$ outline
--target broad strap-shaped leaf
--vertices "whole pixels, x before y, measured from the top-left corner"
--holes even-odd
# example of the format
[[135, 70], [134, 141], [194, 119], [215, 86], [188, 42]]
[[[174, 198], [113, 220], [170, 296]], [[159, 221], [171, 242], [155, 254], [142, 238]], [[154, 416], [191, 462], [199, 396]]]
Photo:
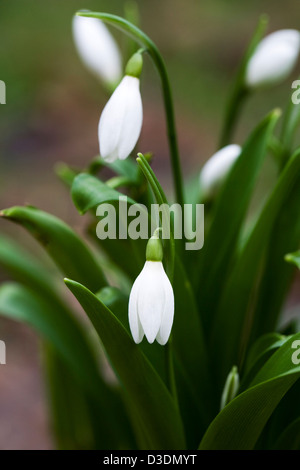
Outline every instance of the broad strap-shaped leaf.
[[[93, 176], [86, 173], [80, 173], [74, 180], [72, 186], [71, 193], [73, 201], [80, 214], [85, 214], [89, 210], [103, 203], [112, 202], [119, 202], [119, 198], [125, 195], [110, 187], [105, 183]], [[136, 202], [132, 199], [128, 197], [127, 200], [129, 204], [135, 204]]]
[[141, 175], [138, 166], [135, 161], [130, 158], [123, 160], [117, 160], [111, 163], [106, 162], [104, 159], [98, 156], [91, 162], [89, 169], [89, 174], [94, 174], [100, 170], [104, 167], [108, 167], [109, 168], [119, 175], [125, 177], [134, 184], [139, 184]]
[[100, 378], [95, 356], [82, 329], [77, 320], [63, 312], [48, 305], [47, 301], [41, 298], [38, 293], [16, 283], [11, 282], [2, 284], [0, 288], [0, 313], [14, 320], [25, 322], [30, 325], [56, 348], [68, 364], [73, 371], [75, 376], [93, 393], [101, 395], [103, 392], [103, 399], [109, 398], [111, 392], [104, 384]]
[[[90, 210], [95, 210], [94, 214], [96, 217], [96, 207], [104, 203], [112, 203], [118, 205], [120, 197], [124, 197], [123, 194], [111, 188], [95, 177], [88, 174], [82, 173], [74, 179], [71, 191], [73, 201], [80, 214], [84, 214]], [[96, 228], [93, 223], [89, 232], [92, 236], [106, 252], [112, 260], [120, 266], [130, 277], [135, 278], [139, 273], [144, 261], [144, 257], [146, 241], [142, 239], [133, 240], [129, 238], [123, 239], [112, 239], [108, 238], [99, 240], [96, 234]], [[130, 219], [127, 220], [125, 202], [121, 202], [121, 215], [116, 209], [116, 214], [122, 225], [124, 230], [127, 230]], [[132, 199], [127, 197], [128, 207], [136, 202]]]
[[[92, 416], [89, 412], [89, 407], [87, 398], [82, 388], [72, 374], [70, 369], [61, 356], [50, 344], [44, 344], [43, 355], [47, 388], [47, 395], [50, 414], [50, 422], [57, 448], [62, 450], [85, 449], [97, 449], [91, 420]], [[103, 432], [103, 444], [107, 440]]]
[[[116, 287], [105, 287], [95, 294], [104, 305], [111, 311], [112, 311], [131, 336], [128, 315], [129, 296], [125, 294]], [[150, 344], [146, 341], [142, 341], [139, 346], [142, 351], [148, 359], [161, 378], [166, 384], [166, 367], [165, 352], [163, 347], [159, 345], [156, 341], [152, 344]]]
[[298, 174], [297, 180], [277, 216], [266, 251], [266, 260], [257, 302], [255, 318], [256, 322], [253, 326], [253, 338], [270, 331], [272, 331], [277, 327], [278, 319], [284, 305], [286, 297], [292, 281], [295, 270], [292, 264], [287, 263], [284, 258], [287, 252], [296, 250], [300, 244], [300, 175]]
[[151, 449], [181, 449], [185, 447], [181, 420], [175, 404], [167, 389], [139, 348], [133, 341], [125, 329], [109, 309], [94, 295], [85, 287], [74, 281], [66, 280], [66, 284], [82, 306], [93, 324], [104, 346], [112, 364], [125, 389], [132, 408], [143, 425]]
[[[71, 364], [65, 359], [66, 355], [59, 347], [57, 342], [51, 344], [47, 342], [47, 351], [51, 348], [51, 362], [46, 361], [46, 367], [48, 372], [48, 364], [53, 366], [49, 372], [54, 382], [60, 381], [59, 391], [53, 382], [49, 383], [51, 395], [54, 401], [52, 409], [53, 413], [56, 417], [56, 426], [66, 428], [61, 430], [59, 440], [62, 448], [71, 448], [81, 445], [85, 440], [80, 438], [81, 430], [75, 426], [77, 422], [71, 409], [72, 404], [77, 407], [77, 413], [79, 413], [79, 405], [76, 396], [82, 405], [84, 415], [87, 411], [90, 415], [85, 417], [93, 428], [93, 433], [96, 434], [94, 446], [103, 449], [119, 445], [117, 441], [121, 434], [121, 425], [113, 416], [123, 417], [122, 429], [126, 429], [125, 434], [131, 436], [129, 423], [121, 407], [120, 397], [111, 392], [100, 376], [93, 349], [85, 331], [73, 317], [69, 309], [59, 296], [52, 277], [38, 261], [23, 250], [16, 243], [1, 236], [0, 241], [0, 264], [16, 279], [30, 288], [33, 293], [25, 297], [23, 305], [14, 303], [14, 293], [11, 299], [13, 309], [23, 308], [26, 317], [24, 321], [29, 322], [45, 339], [51, 328], [61, 338], [60, 343], [73, 348], [81, 352], [83, 370], [73, 370], [74, 366], [78, 367], [75, 362]], [[32, 315], [25, 302], [32, 295], [40, 309], [35, 313], [40, 315], [39, 321], [45, 324], [43, 329], [39, 328], [33, 311]], [[109, 419], [116, 427], [109, 425], [107, 430], [105, 424], [107, 420], [106, 413], [107, 406], [111, 406]], [[60, 330], [59, 323], [55, 324], [56, 318], [61, 319], [65, 328]], [[61, 408], [65, 410], [65, 414], [69, 411], [72, 417], [68, 416], [64, 421]], [[23, 313], [15, 311], [13, 318], [17, 318]], [[7, 302], [2, 305], [0, 299], [0, 312], [6, 314], [1, 309], [1, 305], [7, 307]], [[110, 404], [104, 400], [108, 393], [110, 398]], [[82, 433], [89, 434], [88, 430], [82, 429]], [[62, 367], [63, 369], [62, 377], [58, 378]], [[67, 392], [71, 393], [72, 388], [72, 396], [67, 397]], [[49, 318], [51, 325], [46, 326]], [[89, 372], [85, 377], [85, 370]], [[70, 357], [74, 354], [70, 351]], [[125, 440], [120, 438], [119, 442]], [[54, 409], [55, 405], [59, 409]], [[128, 442], [130, 446], [131, 438]]]
[[2, 235], [0, 237], [0, 266], [2, 266], [5, 271], [12, 275], [14, 279], [34, 289], [38, 289], [39, 293], [48, 297], [56, 296], [56, 288], [53, 277], [49, 272], [47, 265], [43, 265], [38, 259], [30, 255], [14, 241]]
[[198, 314], [196, 302], [190, 282], [184, 269], [178, 257], [176, 256], [173, 285], [175, 300], [175, 307], [174, 322], [172, 332], [172, 343], [174, 350], [175, 357], [179, 366], [176, 379], [177, 385], [179, 392], [179, 399], [182, 409], [182, 415], [186, 417], [186, 421], [187, 433], [190, 431], [193, 442], [191, 442], [192, 446], [197, 446], [195, 439], [199, 442], [200, 437], [215, 414], [215, 408], [217, 405], [218, 397], [214, 396], [214, 388], [212, 382], [212, 377], [209, 358], [207, 350], [206, 339], [204, 335], [201, 320]]
[[226, 277], [235, 252], [240, 232], [249, 204], [256, 180], [263, 163], [269, 138], [280, 113], [276, 109], [263, 120], [253, 132], [243, 147], [241, 154], [233, 166], [217, 198], [212, 216], [212, 223], [203, 248], [200, 254], [200, 273], [198, 285], [202, 293], [199, 299], [200, 310], [203, 315], [204, 326], [209, 330], [211, 325], [214, 320], [214, 316]]
[[25, 322], [33, 327], [57, 352], [62, 358], [80, 385], [86, 392], [87, 396], [91, 397], [92, 403], [99, 402], [99, 408], [102, 414], [102, 425], [106, 430], [105, 442], [116, 449], [122, 439], [122, 434], [129, 424], [125, 415], [122, 402], [117, 392], [106, 384], [101, 378], [94, 354], [92, 350], [76, 320], [57, 309], [49, 307], [48, 303], [38, 296], [38, 294], [16, 283], [5, 283], [0, 288], [0, 314], [14, 320]]
[[273, 450], [300, 450], [300, 417], [298, 417], [284, 429], [282, 433], [277, 440], [273, 446]]
[[300, 339], [300, 333], [292, 337], [274, 353], [259, 372], [248, 389], [231, 401], [216, 417], [209, 427], [200, 444], [199, 449], [221, 450], [225, 449], [244, 450], [253, 449], [268, 420], [280, 401], [300, 376], [300, 366], [294, 365], [291, 359], [293, 350], [292, 347], [293, 342]]
[[6, 218], [21, 225], [38, 240], [58, 266], [65, 276], [69, 276], [79, 281], [84, 282], [94, 293], [107, 284], [100, 266], [96, 261], [95, 257], [87, 246], [69, 226], [61, 220], [56, 217], [38, 209], [33, 207], [20, 207], [16, 206], [2, 211], [1, 215]]
[[246, 389], [262, 367], [276, 350], [284, 344], [289, 338], [285, 336], [281, 335], [277, 333], [269, 333], [261, 337], [254, 343], [249, 352], [244, 369], [243, 378], [239, 390], [242, 391]]
[[[255, 315], [251, 310], [255, 289], [263, 255], [268, 243], [276, 217], [280, 210], [284, 210], [284, 204], [295, 183], [299, 180], [300, 168], [300, 151], [297, 151], [289, 162], [282, 173], [274, 189], [266, 203], [252, 231], [243, 247], [239, 257], [235, 265], [232, 269], [214, 321], [214, 328], [211, 341], [215, 346], [215, 367], [219, 372], [222, 381], [233, 363], [240, 364], [250, 337], [251, 329]], [[226, 336], [230, 334], [230, 341]]]

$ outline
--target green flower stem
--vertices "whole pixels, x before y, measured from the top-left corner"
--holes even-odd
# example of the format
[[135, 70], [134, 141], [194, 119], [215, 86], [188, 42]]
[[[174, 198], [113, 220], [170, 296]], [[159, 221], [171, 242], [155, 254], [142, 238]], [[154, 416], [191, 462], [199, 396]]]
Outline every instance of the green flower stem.
[[232, 142], [232, 136], [238, 119], [246, 98], [250, 95], [250, 90], [245, 87], [245, 76], [247, 65], [255, 49], [262, 37], [266, 28], [268, 21], [267, 15], [261, 15], [258, 25], [251, 40], [238, 70], [236, 77], [226, 109], [225, 114], [224, 121], [219, 144], [219, 148], [226, 146]]
[[[144, 174], [151, 187], [156, 199], [158, 204], [169, 204], [162, 188], [153, 171], [143, 154], [139, 153], [138, 155], [137, 162]], [[173, 361], [172, 344], [172, 336], [170, 336], [169, 340], [165, 348], [166, 370], [167, 380], [167, 384], [170, 391], [173, 397], [175, 403], [178, 409], [179, 409], [177, 392], [175, 378]], [[172, 231], [172, 227], [170, 227], [170, 259], [168, 273], [171, 283], [172, 283], [174, 273], [175, 253], [175, 246], [174, 239]]]
[[246, 88], [241, 88], [237, 87], [239, 88], [234, 89], [231, 95], [226, 109], [223, 128], [221, 134], [219, 149], [231, 143], [233, 134], [239, 117], [245, 101], [249, 93]]
[[[155, 197], [158, 204], [161, 205], [169, 204], [162, 188], [153, 171], [143, 154], [139, 153], [138, 155], [137, 162], [145, 176], [150, 185]], [[175, 245], [172, 227], [171, 225], [170, 227], [169, 253], [168, 273], [171, 283], [174, 275], [175, 253]]]
[[98, 18], [105, 22], [114, 26], [131, 37], [143, 47], [146, 48], [158, 70], [161, 79], [164, 102], [167, 125], [167, 130], [170, 152], [173, 175], [176, 195], [176, 199], [179, 204], [183, 205], [184, 201], [182, 174], [176, 133], [174, 109], [170, 84], [164, 61], [157, 47], [149, 37], [144, 32], [128, 21], [120, 17], [111, 14], [94, 12], [79, 11], [76, 15], [87, 17]]

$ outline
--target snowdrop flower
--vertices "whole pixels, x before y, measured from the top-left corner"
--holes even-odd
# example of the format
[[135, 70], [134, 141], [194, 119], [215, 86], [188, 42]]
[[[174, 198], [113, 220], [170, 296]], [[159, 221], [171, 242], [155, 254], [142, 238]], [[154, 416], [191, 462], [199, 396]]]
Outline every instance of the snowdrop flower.
[[212, 198], [216, 193], [225, 179], [229, 172], [233, 164], [240, 154], [241, 152], [241, 147], [235, 144], [231, 144], [224, 147], [215, 153], [204, 165], [200, 174], [200, 187], [203, 199], [208, 200]]
[[164, 270], [162, 262], [162, 246], [156, 231], [147, 244], [146, 261], [143, 269], [135, 281], [130, 294], [129, 305], [129, 323], [131, 332], [134, 340], [137, 344], [140, 343], [145, 335], [149, 343], [153, 343], [155, 338], [160, 345], [165, 345], [169, 338], [173, 322], [174, 312], [174, 296], [172, 286]]
[[264, 38], [258, 45], [247, 65], [245, 80], [248, 87], [253, 89], [277, 84], [286, 79], [293, 69], [296, 63], [299, 54], [300, 46], [300, 35], [299, 31], [290, 29], [276, 31]]
[[113, 37], [102, 21], [98, 19], [78, 16], [74, 16], [73, 21], [73, 33], [74, 41], [81, 59], [89, 69], [105, 83], [111, 87], [116, 85], [120, 81], [122, 74], [122, 64], [121, 55], [117, 44]]
[[134, 148], [141, 132], [143, 117], [142, 101], [140, 91], [140, 82], [139, 78], [142, 68], [142, 57], [141, 53], [136, 53], [129, 61], [126, 68], [126, 74], [119, 85], [116, 89], [107, 103], [100, 117], [98, 132], [101, 157], [108, 162], [112, 162], [118, 159], [122, 160], [127, 158]]

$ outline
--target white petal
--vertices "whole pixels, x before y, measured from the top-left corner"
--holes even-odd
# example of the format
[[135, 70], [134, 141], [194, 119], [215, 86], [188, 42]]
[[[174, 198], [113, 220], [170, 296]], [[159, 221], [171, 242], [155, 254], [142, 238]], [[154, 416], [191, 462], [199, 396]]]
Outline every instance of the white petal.
[[226, 177], [230, 170], [233, 164], [240, 154], [242, 150], [240, 146], [235, 144], [231, 144], [222, 148], [211, 157], [204, 165], [200, 174], [200, 186], [203, 198], [208, 199], [212, 197], [216, 192]]
[[146, 261], [146, 262], [140, 276], [142, 280], [139, 286], [139, 291], [137, 303], [138, 307], [138, 315], [146, 337], [149, 343], [153, 343], [156, 337], [160, 327], [165, 303], [165, 293], [162, 281], [162, 273], [164, 273], [161, 262]]
[[110, 98], [103, 110], [100, 117], [98, 131], [100, 151], [100, 155], [107, 161], [113, 161], [118, 158], [118, 148], [120, 136], [125, 118], [127, 103], [127, 81], [125, 76]]
[[90, 70], [104, 81], [110, 84], [115, 84], [119, 82], [122, 72], [122, 64], [121, 57], [118, 46], [113, 37], [102, 21], [98, 19], [76, 16], [73, 19], [73, 37], [79, 54], [82, 60]]
[[135, 281], [132, 288], [130, 295], [129, 302], [129, 322], [130, 328], [134, 341], [138, 344], [143, 340], [144, 334], [138, 315], [137, 306], [137, 301], [139, 293], [139, 287], [141, 280], [141, 275], [139, 275]]
[[98, 131], [99, 135], [100, 154], [106, 161], [113, 161], [116, 159], [123, 159], [127, 158], [133, 149], [139, 137], [142, 125], [142, 103], [139, 88], [139, 81], [136, 77], [125, 76], [110, 98], [103, 111], [100, 118]]
[[133, 150], [139, 138], [142, 126], [143, 116], [142, 100], [139, 87], [140, 83], [138, 78], [132, 77], [127, 77], [127, 104], [124, 124], [121, 131], [118, 148], [119, 154], [119, 159], [124, 159], [128, 157]]
[[165, 272], [162, 278], [165, 294], [165, 302], [160, 329], [156, 337], [157, 342], [162, 345], [166, 344], [169, 338], [171, 331], [173, 323], [174, 315], [174, 295], [172, 286]]
[[292, 71], [296, 63], [299, 54], [300, 46], [300, 33], [296, 30], [281, 30], [271, 34], [266, 37], [260, 42], [255, 51], [248, 64], [246, 72], [246, 84], [250, 87], [254, 88], [277, 84], [284, 80]]

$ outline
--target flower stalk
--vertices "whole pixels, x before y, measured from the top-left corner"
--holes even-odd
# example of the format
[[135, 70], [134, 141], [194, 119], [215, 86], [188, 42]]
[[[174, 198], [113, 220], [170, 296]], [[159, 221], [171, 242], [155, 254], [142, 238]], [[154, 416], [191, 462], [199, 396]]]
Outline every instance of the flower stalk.
[[161, 79], [166, 119], [167, 127], [167, 132], [170, 151], [171, 161], [176, 197], [177, 202], [183, 206], [184, 200], [184, 195], [182, 175], [178, 145], [173, 102], [171, 89], [169, 79], [164, 61], [157, 47], [154, 43], [144, 32], [128, 21], [115, 15], [105, 13], [78, 11], [77, 15], [85, 17], [97, 18], [116, 27], [128, 35], [146, 49], [155, 64]]

